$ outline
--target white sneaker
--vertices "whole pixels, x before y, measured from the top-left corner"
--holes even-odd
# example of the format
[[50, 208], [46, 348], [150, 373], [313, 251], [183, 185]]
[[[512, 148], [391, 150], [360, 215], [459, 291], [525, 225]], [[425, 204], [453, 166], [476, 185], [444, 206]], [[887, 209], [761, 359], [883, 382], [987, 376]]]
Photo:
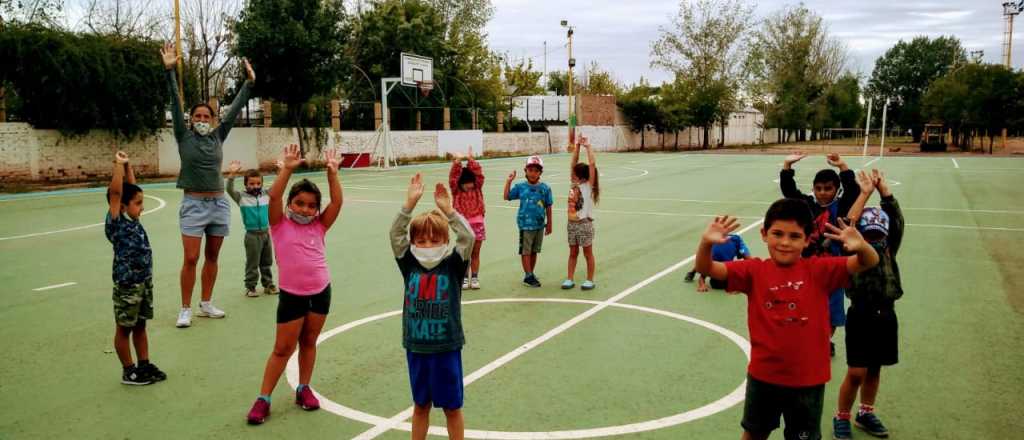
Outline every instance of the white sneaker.
[[480, 288], [480, 283], [478, 278], [473, 276], [470, 280], [470, 288], [473, 290], [479, 290]]
[[258, 297], [259, 295], [256, 291], [255, 289], [248, 289], [247, 287], [245, 294], [245, 296], [250, 297]]
[[176, 323], [176, 327], [180, 328], [191, 327], [191, 322], [192, 312], [190, 308], [182, 308], [179, 313], [178, 318]]
[[202, 303], [201, 301], [200, 306], [200, 310], [197, 315], [201, 317], [216, 318], [221, 318], [225, 317], [225, 312], [217, 308], [210, 302]]
[[463, 290], [467, 290], [470, 289], [470, 279], [467, 277], [463, 279], [462, 288]]

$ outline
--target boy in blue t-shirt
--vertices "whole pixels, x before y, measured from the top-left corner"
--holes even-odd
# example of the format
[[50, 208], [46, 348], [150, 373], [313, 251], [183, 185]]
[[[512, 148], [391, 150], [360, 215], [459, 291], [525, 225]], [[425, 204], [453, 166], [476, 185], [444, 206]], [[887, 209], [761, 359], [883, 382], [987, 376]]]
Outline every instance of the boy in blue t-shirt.
[[[142, 189], [135, 184], [135, 177], [126, 153], [118, 151], [115, 155], [112, 179], [106, 194], [108, 210], [105, 220], [105, 235], [113, 246], [112, 278], [113, 282], [113, 306], [116, 331], [114, 341], [114, 347], [123, 368], [122, 383], [128, 385], [146, 385], [166, 379], [166, 375], [149, 361], [148, 340], [146, 324], [153, 316], [152, 251], [147, 234], [139, 219], [144, 208]], [[138, 364], [133, 363], [130, 340], [134, 342]]]
[[[726, 262], [738, 259], [747, 259], [752, 256], [744, 241], [738, 234], [728, 234], [729, 241], [721, 244], [717, 244], [712, 247], [712, 260], [718, 262]], [[726, 286], [726, 282], [713, 279], [710, 279], [710, 285], [711, 289], [724, 290]], [[708, 286], [705, 282], [706, 275], [702, 274], [698, 282], [697, 292], [708, 292]], [[685, 279], [686, 282], [693, 282], [696, 274], [696, 268], [686, 274]]]
[[522, 283], [532, 287], [540, 287], [541, 284], [534, 274], [538, 254], [540, 253], [544, 236], [552, 233], [552, 214], [553, 196], [550, 187], [539, 180], [543, 172], [543, 162], [539, 156], [529, 156], [524, 171], [528, 182], [521, 182], [513, 186], [511, 185], [516, 176], [515, 170], [509, 175], [504, 188], [504, 200], [511, 200], [520, 199], [520, 204], [517, 216], [517, 225], [520, 231], [519, 238], [519, 246], [523, 270], [525, 275]]

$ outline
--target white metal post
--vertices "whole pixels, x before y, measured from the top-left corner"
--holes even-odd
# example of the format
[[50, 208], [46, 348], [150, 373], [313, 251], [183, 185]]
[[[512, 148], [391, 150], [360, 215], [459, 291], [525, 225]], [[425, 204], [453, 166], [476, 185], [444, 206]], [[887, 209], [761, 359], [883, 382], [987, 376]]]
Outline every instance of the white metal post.
[[401, 82], [401, 78], [395, 77], [390, 78], [382, 78], [381, 82], [382, 100], [382, 130], [384, 146], [384, 152], [382, 160], [384, 169], [390, 169], [393, 163], [397, 166], [392, 149], [390, 133], [390, 122], [388, 106], [388, 94], [397, 84]]
[[866, 123], [865, 128], [865, 137], [862, 156], [866, 157], [868, 147], [869, 143], [870, 129], [871, 114], [873, 103], [873, 99], [869, 98]]
[[880, 155], [879, 157], [883, 157], [884, 153], [886, 133], [886, 125], [887, 109], [889, 102], [889, 98], [886, 99], [883, 105], [882, 126], [881, 140]]

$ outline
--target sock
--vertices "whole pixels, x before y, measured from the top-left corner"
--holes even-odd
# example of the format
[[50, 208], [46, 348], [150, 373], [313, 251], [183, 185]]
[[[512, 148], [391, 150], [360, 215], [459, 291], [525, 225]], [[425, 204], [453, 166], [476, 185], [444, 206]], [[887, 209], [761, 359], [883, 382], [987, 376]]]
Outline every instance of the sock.
[[836, 418], [843, 420], [847, 420], [847, 421], [851, 419], [851, 414], [849, 410], [845, 411], [841, 410], [836, 412]]
[[478, 278], [478, 274], [477, 272], [473, 272], [472, 274], [472, 278]]
[[858, 411], [858, 415], [862, 415], [868, 413], [873, 413], [874, 411], [874, 407], [873, 405], [861, 404], [859, 409]]
[[258, 398], [259, 400], [263, 400], [269, 404], [271, 403], [271, 396], [269, 395], [259, 395]]
[[210, 301], [201, 301], [200, 304], [201, 308], [203, 306], [208, 306], [210, 303]]
[[301, 384], [296, 387], [296, 392], [301, 392], [304, 388], [308, 388], [308, 385], [306, 384]]
[[139, 367], [143, 367], [151, 363], [149, 361], [148, 359], [139, 359], [138, 361], [138, 365]]

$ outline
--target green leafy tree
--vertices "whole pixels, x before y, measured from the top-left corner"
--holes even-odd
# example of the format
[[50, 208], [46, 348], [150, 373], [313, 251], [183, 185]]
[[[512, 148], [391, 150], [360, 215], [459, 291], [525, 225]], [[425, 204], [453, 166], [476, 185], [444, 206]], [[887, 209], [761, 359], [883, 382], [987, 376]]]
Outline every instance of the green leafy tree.
[[617, 99], [618, 105], [622, 110], [624, 116], [629, 123], [631, 130], [641, 134], [641, 150], [645, 149], [645, 138], [643, 134], [646, 130], [661, 126], [660, 115], [658, 104], [659, 96], [659, 88], [648, 85], [641, 77], [640, 82], [632, 87]]
[[[307, 104], [316, 96], [329, 95], [346, 72], [346, 65], [343, 53], [349, 34], [345, 12], [341, 0], [250, 0], [243, 10], [235, 27], [237, 39], [236, 54], [248, 58], [257, 73], [255, 94], [287, 105], [287, 124], [298, 129], [302, 151], [309, 151], [310, 141], [309, 122], [310, 110]], [[315, 125], [313, 132], [318, 145], [322, 139], [322, 129]]]
[[876, 102], [890, 97], [889, 119], [895, 126], [912, 129], [914, 141], [919, 141], [924, 122], [922, 110], [922, 98], [933, 81], [945, 75], [956, 66], [967, 64], [966, 53], [958, 39], [951, 36], [931, 39], [920, 35], [908, 42], [901, 40], [876, 61], [867, 89], [867, 95], [874, 98]]
[[510, 63], [504, 66], [506, 82], [512, 89], [512, 94], [516, 96], [538, 95], [542, 93], [543, 89], [540, 85], [540, 80], [542, 73], [534, 70], [532, 60], [520, 60], [514, 64]]
[[972, 137], [988, 133], [990, 149], [995, 137], [1000, 134], [1003, 128], [1009, 127], [1019, 120], [1024, 99], [1024, 72], [1014, 72], [1000, 65], [971, 63], [963, 66], [936, 80], [922, 98], [923, 116], [928, 121], [941, 122], [952, 130], [954, 144], [963, 148], [970, 147]]

